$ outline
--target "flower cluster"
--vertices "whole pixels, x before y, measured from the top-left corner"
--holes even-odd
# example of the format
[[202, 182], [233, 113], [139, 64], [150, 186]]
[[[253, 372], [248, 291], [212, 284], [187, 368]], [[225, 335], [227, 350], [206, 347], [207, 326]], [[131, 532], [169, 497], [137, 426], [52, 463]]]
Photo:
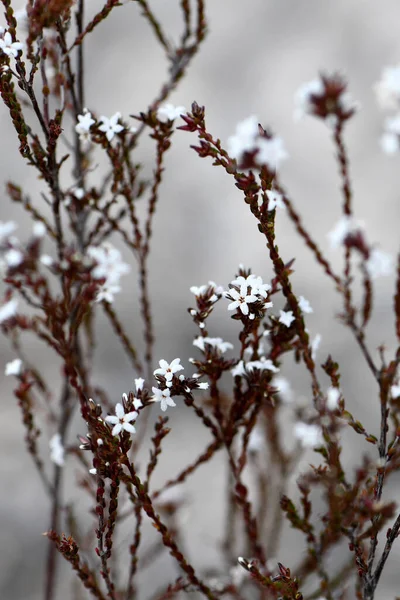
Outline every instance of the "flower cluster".
[[119, 250], [112, 246], [109, 242], [104, 242], [102, 246], [94, 247], [89, 247], [87, 251], [88, 255], [92, 258], [95, 264], [91, 274], [94, 279], [99, 280], [104, 280], [101, 284], [96, 298], [98, 302], [103, 301], [112, 303], [114, 299], [114, 295], [120, 292], [120, 288], [119, 281], [121, 276], [130, 272], [130, 266], [123, 262], [121, 254]]
[[231, 301], [227, 308], [230, 311], [236, 310], [236, 317], [241, 318], [241, 316], [246, 317], [253, 321], [257, 317], [263, 317], [267, 309], [272, 307], [273, 303], [269, 299], [269, 293], [272, 287], [268, 284], [264, 284], [262, 278], [251, 273], [246, 276], [241, 274], [231, 282], [229, 286], [229, 290], [224, 294], [227, 299]]

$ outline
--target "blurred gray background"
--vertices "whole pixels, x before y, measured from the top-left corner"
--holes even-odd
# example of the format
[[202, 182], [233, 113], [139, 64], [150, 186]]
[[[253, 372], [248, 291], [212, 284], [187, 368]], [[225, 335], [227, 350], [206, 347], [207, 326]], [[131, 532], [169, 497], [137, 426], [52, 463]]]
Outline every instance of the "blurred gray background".
[[[349, 90], [362, 107], [346, 131], [357, 217], [365, 221], [369, 240], [394, 254], [398, 249], [400, 205], [399, 200], [399, 158], [382, 155], [378, 144], [384, 118], [377, 106], [372, 87], [380, 77], [383, 67], [400, 62], [399, 3], [395, 0], [378, 3], [370, 1], [338, 0], [334, 2], [274, 0], [212, 0], [208, 4], [209, 35], [171, 101], [189, 108], [193, 100], [205, 105], [208, 130], [225, 142], [239, 121], [254, 113], [284, 139], [290, 158], [281, 169], [281, 177], [305, 223], [336, 268], [341, 268], [341, 255], [330, 250], [326, 236], [340, 216], [341, 199], [338, 172], [328, 128], [310, 117], [293, 123], [293, 96], [299, 85], [316, 77], [319, 72], [343, 71], [349, 82]], [[273, 275], [263, 240], [254, 219], [228, 175], [188, 148], [198, 140], [191, 133], [177, 132], [168, 159], [154, 230], [150, 285], [157, 336], [155, 357], [169, 360], [180, 356], [188, 374], [192, 370], [186, 359], [198, 352], [190, 345], [197, 333], [185, 309], [195, 303], [188, 287], [212, 280], [226, 287], [242, 263], [267, 280]], [[0, 440], [0, 597], [5, 600], [41, 600], [46, 541], [40, 534], [48, 528], [48, 503], [24, 445], [24, 436], [10, 378], [4, 379], [1, 367], [3, 431]], [[134, 1], [119, 8], [91, 35], [86, 48], [86, 105], [100, 115], [111, 115], [120, 110], [124, 118], [147, 108], [166, 77], [167, 63]], [[278, 244], [285, 260], [296, 256], [295, 291], [310, 300], [315, 312], [307, 318], [311, 335], [322, 334], [318, 361], [322, 363], [330, 352], [341, 363], [342, 387], [348, 406], [372, 433], [377, 434], [378, 404], [375, 384], [359, 354], [354, 340], [334, 316], [342, 309], [339, 298], [298, 238], [284, 212], [278, 212]], [[191, 559], [200, 570], [218, 565], [219, 545], [224, 519], [222, 499], [225, 477], [223, 456], [217, 456], [212, 464], [199, 470], [187, 489], [191, 500], [185, 533]], [[208, 440], [184, 406], [171, 411], [172, 431], [166, 443], [166, 453], [158, 471], [157, 484], [176, 474], [188, 459], [196, 456]], [[117, 402], [122, 392], [132, 389], [135, 376], [103, 317], [99, 319], [96, 377]], [[7, 111], [0, 107], [1, 150], [0, 176], [23, 186], [39, 204], [42, 183], [22, 163]], [[386, 278], [377, 281], [374, 317], [370, 326], [368, 342], [376, 357], [375, 347], [385, 342], [390, 357], [395, 347], [392, 312], [394, 280]], [[132, 263], [133, 272], [122, 280], [123, 290], [114, 303], [139, 345], [141, 330], [136, 297], [136, 270], [126, 250], [123, 257]], [[149, 598], [157, 585], [171, 581], [178, 575], [168, 556], [142, 575], [142, 598]], [[172, 40], [177, 40], [182, 26], [178, 0], [158, 0], [151, 3]], [[59, 367], [33, 338], [27, 338], [26, 347], [58, 395]], [[400, 588], [398, 568], [400, 545], [393, 551], [376, 598], [393, 598]], [[209, 333], [234, 343], [238, 328], [221, 303]], [[3, 196], [0, 220], [16, 219], [20, 224], [19, 237], [25, 240], [32, 228], [26, 217]], [[293, 567], [302, 553], [301, 538], [288, 532], [278, 558]], [[349, 469], [366, 449], [360, 437], [349, 434], [344, 453]], [[289, 366], [284, 372], [299, 395], [307, 395], [307, 380]], [[137, 155], [149, 174], [154, 167], [152, 146], [146, 143]], [[63, 567], [58, 599], [70, 597], [69, 568]], [[14, 358], [5, 339], [0, 348], [2, 365]], [[79, 472], [76, 463], [67, 464], [67, 480], [73, 484]], [[88, 14], [94, 14], [103, 4], [94, 0], [87, 5]], [[395, 475], [389, 487], [393, 497], [398, 496], [398, 479]], [[66, 486], [66, 500], [74, 500], [72, 486]], [[44, 423], [44, 439], [55, 432]], [[89, 507], [80, 499], [83, 516]], [[77, 424], [76, 430], [84, 433], [84, 424]], [[290, 444], [291, 428], [286, 429]]]

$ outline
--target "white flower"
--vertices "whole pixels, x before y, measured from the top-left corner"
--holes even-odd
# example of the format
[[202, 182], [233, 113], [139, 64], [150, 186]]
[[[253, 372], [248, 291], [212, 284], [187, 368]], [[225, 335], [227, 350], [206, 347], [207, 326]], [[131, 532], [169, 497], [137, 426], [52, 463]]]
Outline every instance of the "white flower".
[[199, 286], [191, 286], [190, 288], [190, 292], [192, 293], [197, 297], [201, 296], [205, 294], [209, 288], [212, 288], [216, 295], [217, 294], [222, 294], [223, 290], [222, 286], [218, 286], [215, 282], [211, 281], [210, 281], [206, 284]]
[[394, 264], [393, 257], [389, 254], [375, 247], [370, 253], [369, 257], [365, 264], [367, 270], [370, 276], [375, 279], [381, 276], [388, 276], [392, 275], [394, 268]]
[[279, 372], [280, 369], [276, 367], [270, 359], [266, 359], [263, 355], [259, 360], [249, 361], [245, 366], [246, 371], [249, 372], [253, 371], [254, 369], [263, 370], [267, 370], [271, 371], [275, 373]]
[[108, 141], [110, 142], [113, 139], [114, 135], [120, 133], [124, 128], [122, 125], [118, 124], [118, 121], [121, 117], [121, 113], [118, 112], [109, 118], [103, 116], [100, 118], [101, 126], [99, 126], [99, 130], [105, 133]]
[[329, 387], [327, 391], [327, 408], [331, 411], [332, 411], [336, 410], [339, 406], [339, 402], [341, 395], [339, 388], [335, 387]]
[[43, 222], [38, 221], [34, 223], [33, 228], [33, 233], [34, 237], [41, 238], [43, 238], [45, 236], [46, 232], [46, 228]]
[[2, 40], [0, 37], [0, 50], [8, 56], [12, 56], [16, 58], [18, 56], [18, 52], [23, 50], [23, 44], [19, 42], [12, 42], [12, 38], [10, 32], [6, 31]]
[[222, 341], [222, 338], [216, 337], [218, 338], [203, 337], [199, 336], [193, 341], [193, 345], [197, 347], [204, 352], [206, 344], [218, 349], [223, 355], [228, 349], [233, 349], [233, 345], [231, 343]]
[[0, 308], [0, 323], [2, 323], [12, 317], [16, 315], [17, 310], [18, 302], [16, 299], [12, 299], [2, 306]]
[[279, 377], [274, 377], [272, 381], [272, 385], [278, 389], [279, 396], [284, 402], [290, 404], [293, 400], [293, 391], [289, 381], [286, 378], [278, 376]]
[[175, 373], [184, 369], [184, 368], [180, 363], [180, 358], [176, 358], [170, 363], [162, 359], [159, 362], [160, 368], [156, 369], [153, 373], [155, 375], [159, 375], [163, 376], [166, 380], [166, 385], [171, 388], [172, 384], [172, 380]]
[[136, 391], [140, 391], [144, 388], [143, 387], [145, 380], [142, 378], [138, 378], [134, 380], [135, 385], [136, 389]]
[[392, 385], [390, 389], [391, 393], [393, 399], [398, 399], [396, 398], [400, 397], [400, 385]]
[[300, 296], [298, 300], [298, 303], [301, 310], [305, 313], [313, 313], [313, 309], [310, 304], [309, 301], [302, 296]]
[[135, 433], [135, 427], [129, 422], [137, 420], [138, 412], [134, 411], [125, 414], [123, 405], [117, 402], [115, 409], [116, 416], [106, 416], [105, 421], [109, 423], [114, 424], [112, 431], [112, 436], [117, 436], [122, 430], [126, 431], [130, 433]]
[[170, 389], [161, 390], [155, 387], [152, 387], [153, 394], [153, 402], [160, 402], [160, 406], [162, 411], [166, 411], [168, 406], [175, 407], [176, 405], [170, 396]]
[[323, 96], [325, 92], [325, 88], [321, 80], [322, 79], [316, 79], [309, 82], [302, 84], [295, 94], [295, 104], [296, 106], [294, 114], [295, 120], [298, 120], [308, 114], [313, 114], [312, 96]]
[[229, 311], [239, 308], [243, 315], [249, 315], [249, 309], [248, 304], [252, 303], [257, 301], [257, 297], [253, 294], [247, 292], [248, 287], [245, 283], [240, 286], [240, 292], [234, 289], [230, 289], [227, 293], [233, 300], [228, 306]]
[[249, 274], [246, 278], [242, 276], [239, 276], [231, 282], [232, 285], [236, 285], [241, 286], [245, 284], [246, 286], [251, 287], [251, 293], [255, 295], [259, 295], [265, 299], [272, 287], [268, 284], [264, 284], [262, 278], [253, 274]]
[[300, 441], [301, 445], [305, 448], [314, 448], [323, 444], [323, 439], [322, 430], [320, 426], [315, 424], [308, 424], [303, 422], [299, 422], [294, 425], [294, 436]]
[[8, 376], [13, 375], [17, 376], [21, 373], [22, 369], [22, 364], [23, 364], [21, 359], [16, 358], [12, 361], [8, 362], [5, 367], [5, 375]]
[[244, 376], [246, 373], [243, 360], [240, 360], [236, 366], [231, 369], [231, 372], [233, 377], [238, 376]]
[[377, 83], [376, 83], [374, 87], [378, 102], [383, 109], [395, 109], [399, 107], [400, 103], [400, 65], [393, 67], [386, 67], [383, 72], [381, 80]]
[[280, 313], [279, 322], [283, 324], [287, 327], [290, 327], [292, 322], [296, 319], [295, 318], [293, 314], [293, 311], [286, 311], [280, 310]]
[[4, 258], [5, 261], [8, 267], [10, 267], [10, 268], [19, 266], [23, 261], [24, 257], [23, 253], [19, 250], [15, 249], [10, 249], [5, 253]]
[[348, 235], [353, 234], [363, 229], [364, 223], [361, 221], [356, 220], [353, 216], [343, 215], [334, 227], [328, 234], [327, 236], [329, 239], [331, 247], [334, 249], [340, 246], [345, 240]]
[[227, 145], [228, 154], [234, 159], [240, 161], [243, 153], [254, 150], [255, 140], [259, 134], [258, 127], [258, 118], [254, 115], [237, 124], [235, 135], [228, 138]]
[[51, 256], [47, 255], [42, 255], [40, 258], [40, 262], [45, 266], [50, 267], [53, 263], [54, 262]]
[[115, 294], [120, 291], [119, 280], [122, 275], [127, 274], [130, 270], [129, 265], [123, 262], [120, 251], [115, 248], [109, 243], [105, 242], [100, 247], [89, 247], [87, 251], [88, 255], [97, 263], [91, 273], [94, 279], [106, 279], [103, 285], [100, 289], [96, 301], [104, 300], [108, 302], [112, 302]]
[[322, 338], [323, 337], [319, 334], [316, 334], [316, 335], [311, 343], [311, 356], [314, 361], [315, 361], [318, 349], [320, 345]]
[[399, 151], [400, 147], [400, 140], [399, 135], [391, 132], [386, 132], [381, 135], [380, 141], [380, 145], [383, 152], [389, 155], [392, 155]]
[[5, 223], [0, 221], [0, 243], [1, 243], [7, 240], [10, 235], [16, 230], [18, 226], [15, 222], [11, 221], [5, 222]]
[[268, 199], [268, 211], [271, 211], [275, 209], [275, 208], [279, 208], [285, 210], [286, 208], [285, 204], [284, 204], [282, 195], [278, 192], [275, 190], [267, 190], [266, 192]]
[[165, 123], [169, 121], [173, 121], [187, 111], [184, 106], [175, 106], [170, 103], [168, 103], [159, 107], [157, 111], [157, 119], [161, 122]]
[[96, 475], [97, 473], [97, 469], [95, 468], [91, 468], [93, 469], [89, 469], [89, 473], [93, 475]]
[[91, 127], [95, 122], [95, 121], [92, 117], [91, 113], [86, 109], [84, 109], [83, 114], [77, 116], [79, 122], [75, 126], [75, 130], [79, 135], [83, 135], [88, 134]]
[[63, 466], [65, 461], [64, 460], [64, 448], [61, 441], [61, 436], [58, 432], [52, 436], [49, 442], [50, 452], [50, 458], [52, 462], [59, 466]]
[[209, 383], [207, 382], [202, 382], [197, 384], [197, 389], [200, 389], [205, 390], [209, 388]]
[[284, 145], [282, 138], [278, 137], [274, 137], [271, 139], [263, 138], [259, 138], [257, 142], [258, 152], [256, 158], [257, 163], [261, 165], [267, 165], [270, 169], [275, 170], [279, 169], [281, 163], [289, 157]]

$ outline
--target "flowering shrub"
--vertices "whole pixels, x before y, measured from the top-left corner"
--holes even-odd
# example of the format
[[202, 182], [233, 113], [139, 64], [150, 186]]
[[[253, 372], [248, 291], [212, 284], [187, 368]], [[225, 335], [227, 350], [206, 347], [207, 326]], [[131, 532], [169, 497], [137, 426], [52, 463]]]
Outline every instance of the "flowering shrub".
[[[25, 444], [50, 500], [44, 599], [55, 599], [58, 591], [58, 556], [68, 561], [81, 585], [70, 597], [122, 600], [150, 596], [137, 579], [161, 552], [169, 552], [179, 568], [178, 577], [166, 579], [153, 597], [160, 600], [195, 593], [209, 598], [341, 599], [353, 597], [373, 600], [400, 528], [400, 515], [393, 499], [384, 495], [390, 475], [399, 470], [400, 406], [400, 262], [395, 274], [392, 257], [372, 244], [355, 213], [344, 130], [358, 109], [341, 74], [323, 74], [297, 92], [295, 117], [312, 116], [325, 122], [332, 136], [341, 179], [342, 216], [329, 235], [330, 244], [343, 254], [343, 270], [335, 270], [307, 228], [280, 178], [280, 166], [289, 157], [282, 140], [251, 116], [240, 123], [225, 145], [206, 127], [206, 109], [195, 101], [189, 110], [167, 102], [206, 37], [204, 0], [182, 1], [183, 31], [179, 45], [174, 48], [146, 0], [137, 0], [170, 64], [170, 77], [152, 104], [136, 115], [97, 116], [96, 107], [85, 107], [84, 47], [90, 35], [121, 3], [108, 0], [90, 22], [84, 20], [84, 0], [28, 3], [26, 12], [15, 13], [9, 0], [3, 0], [6, 28], [0, 31], [0, 92], [18, 137], [20, 158], [35, 169], [44, 186], [41, 198], [32, 199], [17, 182], [7, 181], [7, 196], [29, 214], [34, 226], [26, 243], [15, 237], [16, 222], [0, 223], [0, 250], [4, 288], [0, 314], [0, 325], [16, 355], [5, 367], [5, 375], [15, 378], [15, 392], [25, 430]], [[149, 289], [149, 255], [167, 153], [177, 130], [184, 132], [193, 151], [225, 171], [254, 217], [254, 226], [265, 241], [271, 276], [267, 279], [242, 265], [220, 285], [213, 282], [191, 287], [192, 303], [188, 310], [196, 331], [193, 342], [197, 358], [154, 357], [155, 332]], [[341, 366], [333, 356], [319, 356], [320, 334], [310, 337], [306, 318], [314, 309], [293, 283], [294, 259], [284, 260], [278, 248], [275, 225], [284, 210], [330, 286], [336, 290], [342, 300], [341, 322], [349, 329], [376, 384], [380, 422], [374, 434], [362, 425], [363, 415], [351, 414], [341, 384]], [[183, 539], [186, 482], [220, 454], [224, 456], [229, 474], [225, 498], [226, 534], [221, 544], [221, 564], [209, 573], [193, 564]], [[167, 473], [160, 489], [152, 483], [168, 436], [180, 436], [179, 427], [168, 428], [168, 414], [184, 403], [211, 438], [202, 452], [179, 472]], [[96, 382], [95, 325], [99, 313], [104, 313], [132, 366], [133, 389], [116, 399]], [[392, 356], [381, 347], [378, 359], [366, 340], [378, 278], [395, 275], [394, 315], [397, 349]], [[137, 290], [144, 330], [143, 344], [135, 344], [115, 305], [124, 280], [131, 277], [130, 256], [138, 263], [139, 279]], [[24, 353], [23, 335], [29, 332], [48, 347], [62, 365], [62, 387], [58, 391], [35, 366], [35, 357]], [[79, 469], [78, 492], [90, 498], [91, 510], [83, 519], [65, 499], [62, 484], [67, 462]], [[400, 104], [400, 67], [386, 69], [375, 91], [384, 109], [397, 110]], [[239, 329], [237, 345], [223, 340], [208, 319], [218, 304]], [[305, 373], [309, 383], [307, 400], [297, 403], [292, 385], [282, 372], [291, 358]], [[147, 135], [156, 143], [155, 169], [150, 180], [143, 178], [135, 151]], [[285, 521], [302, 536], [304, 551], [296, 564], [289, 564], [281, 540]], [[400, 149], [399, 115], [386, 120], [381, 145], [388, 154]], [[356, 469], [348, 469], [342, 458], [342, 438], [348, 431], [359, 438], [359, 461]], [[109, 162], [103, 179], [92, 171], [100, 155]], [[53, 428], [44, 452], [39, 439], [47, 419]], [[150, 521], [158, 536], [154, 546], [149, 545], [144, 527]], [[298, 470], [299, 459], [308, 449], [312, 464]], [[330, 558], [336, 547], [342, 551], [341, 564], [335, 566]], [[67, 186], [62, 175], [73, 164], [73, 184]], [[296, 476], [297, 493], [289, 494], [289, 482]], [[123, 536], [130, 538], [126, 549], [120, 544]]]

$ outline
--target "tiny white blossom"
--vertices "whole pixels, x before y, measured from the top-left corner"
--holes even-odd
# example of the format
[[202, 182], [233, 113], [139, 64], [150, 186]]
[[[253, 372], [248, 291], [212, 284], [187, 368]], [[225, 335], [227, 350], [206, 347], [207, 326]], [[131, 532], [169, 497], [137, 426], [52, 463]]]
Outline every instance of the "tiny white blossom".
[[202, 383], [198, 383], [198, 385], [197, 389], [200, 389], [205, 390], [209, 388], [209, 383], [207, 382], [200, 382]]
[[18, 225], [14, 222], [13, 221], [3, 222], [0, 221], [0, 243], [3, 242], [8, 239], [11, 234], [17, 229]]
[[247, 291], [248, 286], [246, 284], [242, 284], [240, 288], [240, 292], [234, 289], [230, 289], [227, 293], [233, 300], [228, 306], [229, 311], [239, 308], [243, 315], [249, 315], [249, 309], [248, 304], [252, 303], [257, 301], [257, 297], [251, 293], [249, 294]]
[[21, 359], [16, 358], [12, 361], [8, 362], [5, 367], [5, 375], [8, 376], [13, 375], [17, 376], [21, 374], [23, 364]]
[[136, 389], [136, 391], [140, 391], [144, 388], [143, 387], [145, 380], [142, 378], [138, 378], [134, 380], [135, 385]]
[[280, 310], [280, 313], [279, 322], [283, 324], [287, 327], [290, 327], [292, 322], [296, 319], [295, 318], [293, 314], [293, 311], [286, 311]]
[[244, 376], [246, 373], [243, 360], [240, 360], [237, 365], [233, 368], [231, 370], [232, 376]]
[[193, 345], [197, 347], [204, 352], [206, 344], [218, 349], [221, 353], [225, 353], [229, 349], [233, 349], [233, 345], [231, 343], [222, 341], [222, 338], [217, 338], [203, 337], [199, 336], [193, 341]]
[[394, 264], [393, 257], [389, 254], [383, 251], [378, 248], [374, 248], [371, 252], [369, 257], [365, 264], [367, 270], [370, 276], [375, 279], [381, 276], [388, 276], [392, 275], [394, 268]]
[[294, 114], [295, 120], [298, 120], [308, 114], [312, 114], [313, 112], [312, 96], [320, 97], [324, 95], [325, 89], [321, 79], [316, 79], [309, 82], [302, 84], [295, 94], [295, 104], [296, 106]]
[[113, 139], [114, 135], [120, 133], [124, 128], [122, 125], [118, 124], [118, 121], [121, 117], [121, 113], [118, 112], [109, 118], [101, 115], [100, 122], [103, 124], [99, 126], [99, 130], [105, 133], [108, 141], [110, 142]]
[[275, 209], [275, 208], [279, 208], [285, 210], [286, 208], [285, 204], [284, 204], [282, 195], [278, 192], [275, 190], [267, 190], [266, 192], [268, 199], [268, 211], [271, 211]]
[[391, 393], [393, 399], [396, 399], [400, 397], [400, 385], [392, 385], [390, 389]]
[[91, 127], [95, 122], [95, 121], [92, 117], [91, 113], [86, 109], [84, 109], [83, 114], [77, 116], [78, 120], [78, 122], [75, 126], [75, 130], [78, 134], [83, 135], [88, 133]]
[[79, 187], [74, 190], [73, 195], [79, 200], [80, 200], [84, 197], [85, 193], [84, 189]]
[[262, 356], [259, 360], [249, 361], [245, 366], [246, 371], [249, 372], [253, 371], [254, 369], [263, 370], [267, 370], [271, 371], [275, 373], [279, 372], [280, 369], [274, 365], [272, 361]]
[[320, 345], [322, 338], [323, 337], [319, 334], [316, 334], [316, 335], [311, 343], [311, 356], [314, 361], [315, 361], [318, 349]]
[[126, 414], [125, 413], [123, 405], [118, 402], [115, 407], [116, 416], [106, 416], [105, 421], [114, 425], [112, 432], [112, 436], [117, 436], [122, 430], [126, 431], [130, 433], [135, 433], [135, 427], [131, 423], [131, 421], [135, 421], [138, 415], [137, 411], [133, 411]]
[[191, 286], [190, 288], [190, 292], [194, 294], [197, 297], [204, 295], [208, 289], [208, 288], [212, 288], [215, 293], [219, 295], [223, 293], [223, 289], [222, 286], [218, 286], [214, 281], [210, 281], [206, 284], [199, 286]]
[[327, 391], [327, 408], [331, 411], [332, 411], [336, 410], [339, 406], [339, 402], [341, 395], [339, 388], [335, 387], [329, 387]]
[[272, 381], [272, 385], [277, 388], [280, 397], [284, 402], [290, 404], [293, 400], [293, 391], [289, 381], [285, 377], [277, 376], [279, 377], [274, 377]]
[[284, 145], [282, 138], [278, 137], [273, 137], [272, 139], [262, 138], [258, 138], [257, 144], [258, 152], [256, 158], [258, 164], [266, 165], [271, 169], [276, 170], [280, 168], [281, 163], [289, 157]]
[[16, 315], [17, 310], [18, 302], [16, 299], [12, 299], [2, 306], [0, 308], [0, 323], [2, 323], [12, 317]]
[[244, 152], [248, 152], [254, 149], [255, 141], [259, 133], [258, 130], [258, 118], [254, 115], [237, 124], [235, 135], [228, 138], [227, 145], [228, 154], [234, 159], [240, 160]]
[[24, 257], [23, 253], [19, 250], [15, 249], [10, 249], [5, 253], [4, 258], [5, 261], [8, 267], [10, 267], [10, 268], [19, 266], [23, 261]]
[[93, 475], [96, 475], [97, 473], [97, 469], [95, 468], [91, 468], [93, 469], [89, 469], [89, 473]]
[[400, 104], [400, 65], [387, 67], [383, 71], [381, 79], [374, 87], [378, 102], [383, 109], [394, 109], [399, 108]]
[[309, 424], [302, 422], [297, 422], [294, 426], [294, 434], [304, 448], [314, 448], [323, 444], [323, 439], [322, 430], [320, 426], [315, 424]]
[[63, 466], [65, 462], [64, 457], [64, 448], [61, 441], [61, 436], [58, 432], [52, 436], [49, 442], [50, 452], [50, 458], [52, 462], [59, 466]]
[[302, 296], [300, 296], [298, 300], [298, 303], [301, 310], [305, 313], [313, 313], [313, 309], [309, 301]]
[[15, 59], [18, 55], [18, 52], [23, 50], [23, 44], [19, 42], [12, 42], [12, 38], [10, 32], [6, 31], [3, 38], [0, 38], [0, 51], [1, 51], [8, 56], [13, 56]]
[[166, 411], [168, 406], [175, 407], [176, 405], [172, 398], [170, 396], [170, 389], [161, 390], [155, 387], [152, 387], [153, 394], [153, 402], [160, 402], [160, 406], [162, 411]]
[[159, 375], [163, 376], [166, 380], [168, 387], [171, 387], [174, 374], [181, 370], [185, 369], [180, 363], [180, 358], [176, 358], [170, 363], [162, 359], [159, 362], [160, 368], [158, 368], [152, 373], [155, 375]]
[[103, 285], [100, 289], [96, 301], [104, 300], [108, 302], [112, 302], [115, 294], [120, 291], [119, 280], [122, 275], [127, 274], [130, 270], [130, 266], [122, 261], [122, 257], [120, 251], [107, 242], [103, 242], [102, 246], [96, 247], [89, 247], [87, 253], [97, 264], [93, 269], [91, 274], [96, 279], [106, 279]]
[[38, 221], [34, 223], [32, 230], [34, 237], [41, 238], [45, 237], [46, 232], [46, 228], [43, 222]]
[[334, 249], [340, 246], [345, 240], [348, 235], [353, 234], [363, 229], [364, 223], [355, 219], [354, 217], [347, 215], [343, 215], [331, 231], [329, 232], [327, 236], [330, 242], [331, 248]]
[[52, 257], [48, 255], [42, 255], [40, 258], [40, 262], [45, 266], [50, 267], [54, 262]]
[[169, 121], [173, 121], [187, 111], [184, 106], [175, 106], [170, 103], [168, 103], [159, 107], [157, 111], [157, 119], [161, 122], [165, 123]]

